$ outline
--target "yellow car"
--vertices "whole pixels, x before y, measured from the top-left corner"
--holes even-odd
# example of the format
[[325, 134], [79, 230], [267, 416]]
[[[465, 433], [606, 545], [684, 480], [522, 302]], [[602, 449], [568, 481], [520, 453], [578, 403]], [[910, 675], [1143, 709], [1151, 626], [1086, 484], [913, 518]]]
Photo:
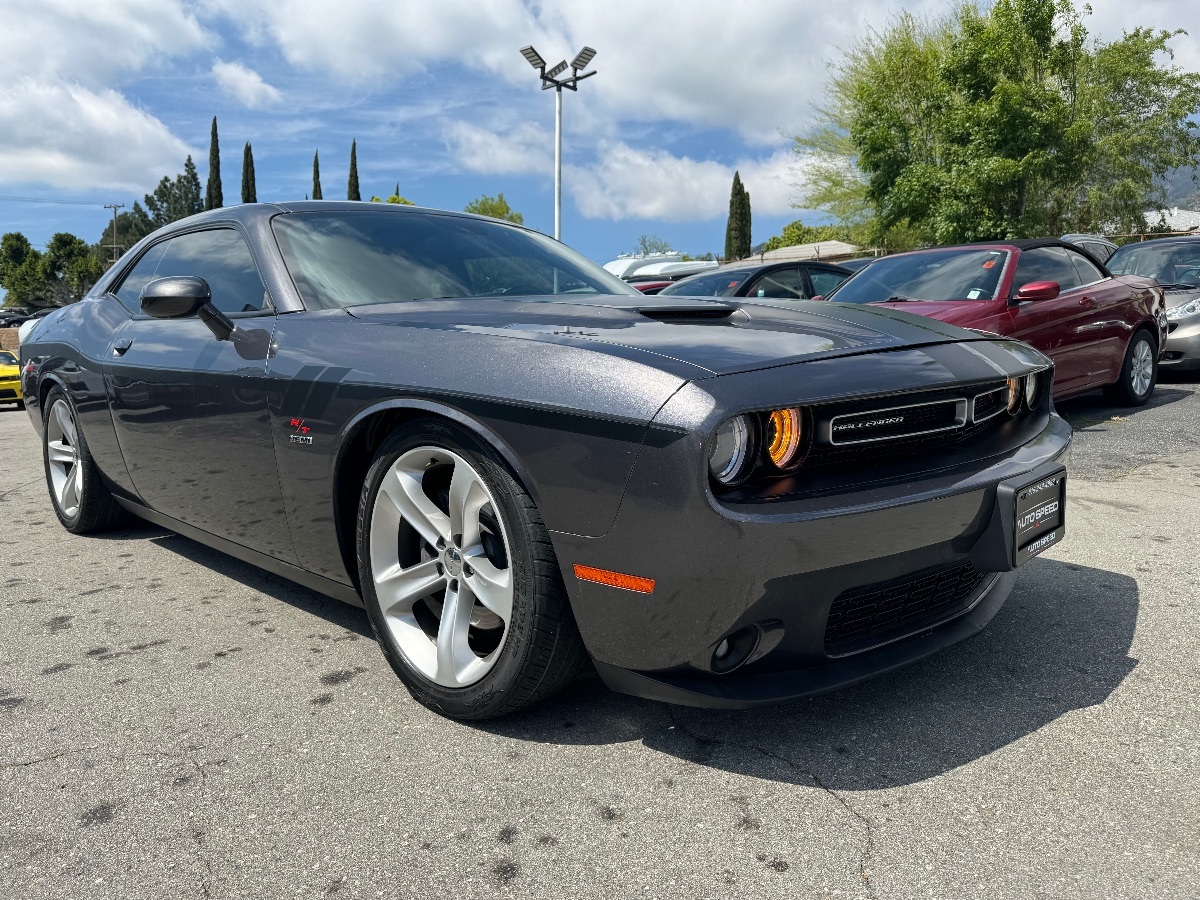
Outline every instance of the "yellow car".
[[15, 402], [19, 410], [24, 406], [20, 375], [19, 359], [12, 352], [0, 350], [0, 403]]

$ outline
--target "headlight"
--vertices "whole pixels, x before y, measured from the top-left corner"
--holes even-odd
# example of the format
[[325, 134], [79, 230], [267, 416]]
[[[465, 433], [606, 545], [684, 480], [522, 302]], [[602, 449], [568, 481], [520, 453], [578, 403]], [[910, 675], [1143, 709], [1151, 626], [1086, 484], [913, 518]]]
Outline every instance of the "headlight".
[[768, 457], [775, 466], [782, 470], [788, 469], [797, 461], [796, 457], [801, 445], [802, 431], [802, 418], [800, 410], [793, 408], [773, 410], [766, 421], [766, 449]]
[[1038, 373], [1027, 375], [1022, 379], [1025, 407], [1031, 410], [1035, 409], [1040, 397], [1040, 391], [1041, 379]]
[[1185, 304], [1168, 309], [1166, 315], [1168, 320], [1177, 320], [1200, 313], [1200, 296]]
[[754, 457], [753, 450], [754, 438], [753, 421], [750, 416], [742, 414], [732, 417], [724, 422], [717, 430], [709, 460], [710, 472], [717, 481], [725, 485], [734, 485], [747, 476], [753, 465]]
[[1007, 410], [1009, 414], [1015, 414], [1019, 411], [1021, 403], [1023, 390], [1020, 378], [1009, 378], [1007, 381], [1008, 392], [1007, 401]]

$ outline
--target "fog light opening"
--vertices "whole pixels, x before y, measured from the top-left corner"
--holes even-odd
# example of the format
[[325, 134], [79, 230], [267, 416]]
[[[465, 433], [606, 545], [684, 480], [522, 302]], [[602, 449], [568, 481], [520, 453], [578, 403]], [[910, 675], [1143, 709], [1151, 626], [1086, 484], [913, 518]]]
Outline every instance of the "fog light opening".
[[711, 661], [711, 670], [718, 674], [725, 674], [733, 671], [747, 662], [759, 644], [760, 632], [757, 626], [751, 625], [737, 630], [720, 641], [713, 650]]

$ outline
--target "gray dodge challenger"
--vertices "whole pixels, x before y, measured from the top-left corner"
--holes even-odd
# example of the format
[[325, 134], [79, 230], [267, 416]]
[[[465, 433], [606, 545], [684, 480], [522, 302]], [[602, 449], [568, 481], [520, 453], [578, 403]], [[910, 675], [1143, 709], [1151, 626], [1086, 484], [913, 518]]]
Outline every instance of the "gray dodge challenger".
[[50, 502], [66, 530], [84, 535], [138, 516], [330, 596], [365, 607], [386, 658], [415, 698], [453, 718], [480, 719], [512, 712], [545, 697], [590, 663], [614, 690], [674, 703], [728, 708], [778, 702], [844, 686], [928, 655], [980, 631], [1004, 603], [1023, 563], [1063, 538], [1067, 454], [1072, 434], [1051, 404], [1052, 363], [1029, 346], [888, 309], [807, 301], [643, 296], [549, 237], [496, 220], [417, 208], [319, 201], [246, 205], [211, 211], [172, 224], [141, 241], [81, 300], [33, 324], [20, 348], [24, 398], [42, 442]]

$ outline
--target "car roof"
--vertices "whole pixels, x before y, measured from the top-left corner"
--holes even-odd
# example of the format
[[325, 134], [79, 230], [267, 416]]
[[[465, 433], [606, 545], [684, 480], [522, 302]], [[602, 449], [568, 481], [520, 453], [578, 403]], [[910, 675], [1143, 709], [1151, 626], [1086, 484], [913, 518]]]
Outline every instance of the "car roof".
[[1173, 244], [1189, 244], [1200, 241], [1200, 233], [1192, 234], [1174, 235], [1161, 238], [1146, 240], [1124, 245], [1120, 249], [1124, 249], [1129, 247], [1158, 246]]

